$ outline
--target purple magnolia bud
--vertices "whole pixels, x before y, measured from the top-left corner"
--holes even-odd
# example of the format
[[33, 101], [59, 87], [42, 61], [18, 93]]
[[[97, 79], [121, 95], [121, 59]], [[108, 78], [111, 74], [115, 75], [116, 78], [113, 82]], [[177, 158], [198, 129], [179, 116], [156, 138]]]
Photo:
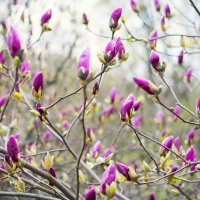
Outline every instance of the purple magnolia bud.
[[129, 167], [128, 166], [121, 163], [116, 163], [117, 170], [129, 181], [131, 181], [132, 180], [129, 174]]
[[7, 145], [7, 149], [8, 153], [11, 157], [14, 162], [18, 162], [18, 154], [20, 153], [18, 145], [16, 140], [13, 136], [12, 134], [8, 140]]
[[169, 18], [171, 17], [171, 13], [169, 5], [167, 4], [164, 9], [165, 15], [168, 19]]
[[159, 0], [154, 0], [154, 4], [157, 11], [159, 12], [160, 10], [160, 4]]
[[185, 155], [185, 159], [188, 161], [193, 161], [196, 156], [196, 152], [193, 145], [191, 146], [190, 147], [187, 151]]
[[151, 32], [149, 36], [149, 41], [151, 48], [155, 48], [156, 47], [157, 39], [153, 39], [157, 37], [157, 30], [155, 30]]
[[3, 52], [2, 50], [0, 53], [0, 64], [3, 64], [4, 63]]
[[167, 30], [165, 23], [165, 18], [164, 16], [161, 20], [161, 28], [163, 32], [166, 32], [166, 28]]
[[152, 50], [150, 56], [149, 60], [151, 64], [155, 71], [158, 71], [156, 72], [160, 71], [158, 67], [159, 67], [159, 65], [160, 57], [153, 51]]
[[112, 154], [112, 150], [111, 152], [110, 148], [108, 148], [103, 151], [105, 152], [103, 152], [101, 157], [104, 158], [105, 158], [111, 154]]
[[[54, 168], [52, 167], [50, 167], [49, 172], [51, 175], [52, 176], [57, 179], [56, 173]], [[52, 186], [53, 186], [53, 183], [49, 182], [49, 185]]]
[[118, 24], [118, 21], [121, 16], [122, 10], [122, 8], [117, 8], [117, 9], [113, 11], [110, 17], [110, 21], [109, 26], [111, 29], [112, 30], [116, 28], [117, 28]]
[[81, 80], [85, 80], [87, 77], [89, 73], [90, 61], [90, 53], [89, 49], [85, 49], [80, 56], [78, 62], [77, 66], [79, 71], [78, 72], [78, 76]]
[[133, 94], [130, 94], [125, 101], [122, 106], [120, 110], [120, 119], [125, 122], [125, 121], [129, 121], [132, 117], [133, 115], [134, 98]]
[[101, 116], [107, 116], [111, 115], [114, 111], [114, 107], [112, 105], [110, 106], [109, 107], [104, 109], [101, 114]]
[[115, 87], [113, 87], [110, 92], [110, 101], [113, 105], [114, 102], [118, 91], [117, 90]]
[[92, 93], [93, 95], [97, 95], [97, 94], [99, 90], [99, 83], [97, 82], [95, 82], [93, 86], [93, 90]]
[[199, 118], [200, 118], [200, 100], [199, 98], [196, 106], [196, 113]]
[[133, 11], [137, 13], [139, 12], [139, 9], [135, 1], [134, 0], [130, 0], [130, 4]]
[[83, 13], [82, 18], [82, 24], [88, 25], [89, 21], [87, 17], [86, 13]]
[[114, 164], [110, 164], [106, 169], [103, 174], [101, 179], [100, 186], [100, 190], [102, 194], [106, 194], [106, 185], [108, 185], [108, 186], [112, 184], [114, 181], [115, 183], [116, 173], [116, 172]]
[[154, 192], [151, 192], [149, 196], [149, 199], [147, 200], [155, 200], [155, 197]]
[[141, 100], [137, 100], [139, 101], [134, 101], [134, 110], [136, 111], [140, 108], [141, 102]]
[[160, 148], [159, 153], [160, 156], [164, 156], [165, 157], [167, 152], [169, 151], [164, 147], [166, 147], [170, 149], [173, 143], [173, 136], [172, 135], [168, 137], [162, 142], [163, 147], [162, 145]]
[[1, 97], [0, 100], [0, 107], [4, 105], [7, 99], [7, 95], [5, 95]]
[[137, 129], [140, 125], [142, 121], [143, 117], [142, 116], [138, 116], [134, 119], [133, 123], [133, 127]]
[[193, 140], [195, 133], [195, 132], [196, 131], [192, 130], [188, 132], [190, 133], [187, 134], [187, 142], [189, 145], [193, 144]]
[[192, 82], [191, 81], [192, 73], [193, 69], [192, 68], [188, 68], [185, 74], [185, 78], [188, 83]]
[[121, 42], [121, 45], [119, 49], [118, 56], [119, 59], [123, 59], [123, 57], [125, 53], [125, 49], [123, 44]]
[[154, 119], [155, 123], [160, 124], [162, 123], [164, 119], [163, 118], [163, 112], [160, 110], [159, 110], [156, 115]]
[[107, 45], [105, 49], [106, 54], [105, 59], [107, 62], [110, 62], [117, 54], [120, 50], [121, 48], [122, 42], [119, 36], [118, 38], [116, 38], [110, 41]]
[[[192, 172], [196, 170], [195, 168], [197, 164], [195, 164], [190, 167], [190, 172]], [[195, 159], [194, 157], [193, 162], [197, 162], [198, 161], [196, 157]]]
[[178, 151], [180, 152], [180, 138], [178, 137], [174, 140], [174, 144]]
[[62, 127], [65, 129], [68, 129], [70, 125], [68, 121], [66, 120], [62, 123]]
[[101, 142], [99, 141], [97, 141], [93, 147], [91, 151], [91, 153], [92, 157], [97, 158], [101, 149]]
[[24, 60], [21, 65], [21, 70], [22, 74], [23, 74], [28, 71], [30, 70], [30, 66], [29, 65], [28, 60]]
[[[175, 112], [178, 116], [180, 113], [180, 108], [177, 104], [174, 109], [174, 114]], [[172, 114], [172, 118], [175, 122], [176, 121], [178, 117], [176, 115]]]
[[33, 88], [32, 89], [32, 94], [34, 98], [39, 99], [42, 95], [42, 91], [44, 87], [43, 78], [43, 73], [41, 72], [39, 72], [35, 77], [32, 84]]
[[184, 50], [181, 50], [178, 57], [178, 63], [181, 64], [183, 63], [183, 60]]
[[96, 200], [96, 192], [94, 188], [93, 188], [89, 190], [85, 196], [85, 200]]
[[134, 165], [134, 170], [137, 172], [139, 168], [138, 163], [136, 162], [135, 161], [133, 167]]
[[51, 132], [47, 130], [44, 134], [43, 137], [44, 141], [46, 142], [50, 139], [51, 135]]
[[13, 26], [10, 26], [8, 33], [7, 40], [7, 44], [9, 49], [10, 55], [14, 58], [21, 49], [21, 46], [20, 39], [16, 30]]
[[156, 95], [160, 94], [161, 90], [162, 92], [162, 87], [160, 86], [159, 88], [156, 86], [150, 81], [145, 79], [134, 76], [133, 79], [136, 84], [141, 88], [147, 92], [148, 94], [152, 95]]
[[52, 10], [50, 9], [44, 13], [41, 18], [40, 22], [41, 26], [42, 26], [49, 21], [52, 15]]
[[67, 110], [65, 109], [63, 109], [59, 111], [59, 115], [61, 118], [65, 117], [66, 113], [67, 115]]

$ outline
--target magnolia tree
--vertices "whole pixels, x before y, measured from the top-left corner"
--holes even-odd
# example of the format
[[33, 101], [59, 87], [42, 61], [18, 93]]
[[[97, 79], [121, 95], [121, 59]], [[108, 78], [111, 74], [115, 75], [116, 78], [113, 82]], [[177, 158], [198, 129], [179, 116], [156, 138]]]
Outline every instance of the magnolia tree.
[[[92, 48], [82, 47], [82, 51], [75, 64], [74, 69], [66, 71], [55, 64], [55, 80], [50, 82], [48, 70], [42, 70], [34, 66], [38, 64], [33, 58], [33, 47], [40, 42], [41, 37], [45, 37], [48, 31], [52, 31], [50, 24], [53, 17], [53, 8], [46, 11], [40, 18], [41, 31], [37, 40], [28, 46], [22, 46], [23, 37], [19, 28], [7, 24], [6, 20], [1, 20], [2, 30], [2, 35], [6, 43], [0, 53], [0, 75], [1, 79], [0, 116], [0, 126], [1, 138], [0, 142], [1, 164], [0, 172], [1, 180], [1, 187], [0, 196], [20, 197], [40, 199], [71, 199], [83, 199], [88, 200], [107, 199], [147, 199], [151, 200], [172, 198], [177, 199], [200, 199], [200, 194], [198, 190], [200, 179], [199, 172], [200, 166], [198, 140], [198, 135], [200, 112], [200, 100], [196, 94], [200, 83], [193, 73], [192, 58], [193, 54], [198, 54], [199, 42], [199, 31], [194, 21], [178, 8], [169, 2], [165, 4], [158, 0], [152, 1], [152, 9], [159, 20], [160, 30], [154, 29], [154, 23], [149, 24], [144, 14], [151, 16], [149, 12], [150, 7], [131, 0], [129, 6], [135, 16], [142, 20], [145, 31], [143, 36], [138, 37], [136, 30], [132, 31], [127, 24], [128, 20], [123, 7], [110, 11], [110, 16], [106, 16], [110, 30], [110, 37], [95, 33], [89, 25], [89, 19], [85, 12], [82, 16], [82, 22], [89, 34], [93, 34], [101, 40], [105, 38], [109, 41], [101, 53], [96, 52], [96, 64], [101, 65], [101, 70], [97, 72], [91, 69], [90, 61]], [[148, 55], [149, 59], [145, 61], [148, 68], [142, 76], [132, 74], [132, 81], [124, 81], [120, 86], [130, 85], [129, 93], [122, 88], [113, 86], [108, 94], [104, 88], [108, 81], [110, 70], [118, 70], [130, 60], [133, 55], [126, 50], [126, 45], [133, 45], [137, 42], [145, 48], [141, 59]], [[167, 33], [172, 22], [182, 25], [187, 32], [188, 28], [186, 22], [197, 34], [181, 34], [174, 28], [172, 33]], [[157, 43], [163, 42], [163, 39], [173, 38], [180, 41], [176, 47], [165, 40], [165, 50], [159, 51]], [[188, 0], [196, 17], [200, 18], [200, 11], [192, 0]], [[185, 55], [190, 55], [190, 67], [184, 64]], [[167, 53], [169, 49], [177, 48], [181, 49], [177, 54]], [[118, 82], [123, 74], [115, 73], [115, 82]], [[127, 37], [122, 37], [117, 33], [123, 29]], [[169, 57], [176, 57], [176, 63], [168, 62]], [[180, 21], [173, 22], [176, 15]], [[141, 68], [133, 67], [138, 73]], [[9, 4], [11, 13], [13, 4]], [[46, 59], [39, 56], [38, 60]], [[170, 64], [175, 67], [166, 67]], [[65, 88], [66, 81], [69, 86]], [[157, 83], [163, 83], [159, 87]], [[12, 3], [17, 4], [17, 0]], [[31, 66], [29, 60], [32, 60]]]

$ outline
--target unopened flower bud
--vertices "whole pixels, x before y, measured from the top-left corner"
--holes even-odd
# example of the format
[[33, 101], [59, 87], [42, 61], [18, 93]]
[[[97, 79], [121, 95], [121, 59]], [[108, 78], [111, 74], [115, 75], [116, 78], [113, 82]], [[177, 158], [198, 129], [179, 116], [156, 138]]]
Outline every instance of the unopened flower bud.
[[139, 13], [139, 8], [135, 1], [136, 0], [130, 0], [130, 4], [133, 11], [137, 13]]
[[89, 21], [87, 17], [86, 13], [83, 13], [82, 18], [82, 24], [87, 25], [88, 25]]

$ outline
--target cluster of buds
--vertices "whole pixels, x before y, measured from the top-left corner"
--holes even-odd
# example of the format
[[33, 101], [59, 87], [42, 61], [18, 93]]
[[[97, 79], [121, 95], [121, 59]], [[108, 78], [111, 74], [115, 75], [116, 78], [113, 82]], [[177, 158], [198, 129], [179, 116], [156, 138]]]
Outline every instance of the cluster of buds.
[[94, 74], [92, 73], [94, 72], [90, 72], [90, 53], [89, 49], [85, 49], [80, 56], [78, 62], [77, 66], [78, 68], [78, 74], [77, 74], [79, 82], [80, 82], [80, 84], [84, 85], [88, 83], [92, 80]]
[[154, 97], [158, 96], [161, 92], [162, 90], [162, 86], [157, 87], [157, 86], [152, 83], [151, 81], [141, 78], [134, 76], [133, 79], [136, 84], [141, 88], [146, 91], [149, 95], [149, 97]]
[[40, 20], [40, 24], [42, 28], [42, 32], [51, 31], [51, 28], [48, 27], [48, 23], [51, 18], [52, 14], [52, 10], [50, 8], [49, 10], [45, 12], [42, 16]]
[[117, 60], [115, 58], [117, 54], [120, 61], [124, 61], [128, 59], [129, 55], [128, 53], [125, 53], [125, 49], [123, 44], [120, 38], [119, 37], [110, 41], [107, 45], [105, 49], [104, 56], [98, 53], [97, 56], [100, 62], [104, 64], [106, 66], [112, 66], [116, 64], [117, 62]]
[[110, 17], [109, 26], [112, 32], [114, 32], [120, 29], [121, 28], [121, 24], [118, 24], [118, 21], [121, 16], [122, 10], [122, 8], [117, 8], [117, 9], [113, 11]]
[[163, 75], [165, 71], [167, 66], [167, 62], [165, 61], [160, 62], [160, 57], [153, 51], [152, 50], [150, 56], [149, 60], [153, 69], [157, 74], [158, 72], [160, 76], [164, 76]]
[[110, 199], [114, 196], [116, 189], [116, 185], [115, 181], [116, 177], [116, 172], [115, 167], [113, 163], [111, 163], [106, 169], [103, 174], [101, 179], [100, 186], [100, 190], [102, 194], [107, 196], [108, 199]]
[[139, 180], [140, 175], [137, 175], [135, 171], [132, 167], [125, 165], [121, 163], [116, 163], [117, 170], [128, 180], [126, 181], [130, 181], [137, 182], [138, 178]]

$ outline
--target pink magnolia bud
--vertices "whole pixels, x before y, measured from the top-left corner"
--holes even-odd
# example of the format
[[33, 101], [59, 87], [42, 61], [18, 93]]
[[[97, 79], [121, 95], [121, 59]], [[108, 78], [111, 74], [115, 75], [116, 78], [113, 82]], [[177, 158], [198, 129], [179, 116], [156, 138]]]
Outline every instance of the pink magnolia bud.
[[191, 146], [190, 147], [187, 151], [185, 155], [185, 159], [188, 161], [193, 161], [194, 160], [196, 156], [196, 152], [193, 145]]
[[45, 142], [49, 141], [49, 140], [51, 136], [50, 130], [49, 132], [48, 130], [44, 133], [43, 138]]
[[42, 95], [42, 91], [44, 87], [43, 78], [43, 73], [41, 72], [39, 72], [35, 77], [32, 84], [33, 88], [32, 86], [32, 94], [35, 99], [39, 99]]
[[9, 49], [10, 55], [14, 58], [21, 49], [21, 44], [20, 39], [16, 30], [13, 26], [10, 26], [9, 30], [8, 31], [7, 40], [7, 44]]
[[163, 32], [166, 32], [167, 26], [166, 28], [165, 22], [165, 18], [164, 16], [161, 20], [161, 28]]
[[162, 90], [162, 86], [159, 86], [159, 88], [152, 83], [151, 81], [141, 78], [134, 76], [133, 79], [136, 84], [141, 88], [146, 91], [149, 95], [159, 95]]
[[97, 82], [95, 82], [94, 86], [93, 84], [93, 89], [92, 93], [93, 95], [97, 95], [97, 94], [99, 90], [99, 83]]
[[128, 166], [121, 163], [116, 163], [117, 170], [128, 180], [126, 181], [131, 181], [132, 179], [129, 174], [129, 167]]
[[85, 81], [89, 73], [90, 61], [90, 53], [89, 49], [85, 49], [80, 56], [78, 62], [77, 66], [78, 68], [78, 77], [82, 80], [84, 81], [84, 79]]
[[3, 20], [1, 22], [2, 28], [3, 26], [4, 31], [6, 31], [7, 27], [6, 22], [7, 21]]
[[[49, 172], [51, 175], [52, 176], [57, 179], [56, 173], [54, 168], [52, 167], [50, 167]], [[50, 181], [49, 184], [50, 186], [54, 186], [53, 185]]]
[[18, 154], [20, 153], [18, 145], [16, 140], [13, 136], [12, 134], [8, 140], [7, 145], [7, 149], [8, 153], [11, 157], [14, 162], [18, 162]]
[[187, 134], [187, 142], [189, 145], [193, 144], [194, 134], [195, 136], [195, 132], [196, 131], [192, 130], [188, 132], [190, 133]]
[[102, 194], [106, 195], [106, 185], [110, 186], [114, 181], [115, 183], [116, 176], [116, 172], [114, 164], [110, 164], [106, 169], [103, 174], [101, 179], [100, 186], [100, 190]]
[[30, 66], [29, 65], [28, 60], [24, 60], [22, 63], [21, 68], [22, 75], [23, 74], [28, 71], [30, 70]]
[[159, 0], [154, 0], [154, 4], [157, 11], [159, 12], [160, 10], [160, 4]]
[[68, 130], [70, 125], [68, 121], [66, 120], [62, 123], [62, 127], [67, 130]]
[[160, 124], [162, 124], [164, 119], [163, 118], [163, 112], [160, 110], [159, 110], [156, 115], [154, 119], [155, 123]]
[[177, 150], [180, 152], [180, 138], [178, 137], [174, 140], [174, 144]]
[[122, 10], [122, 8], [117, 8], [117, 9], [113, 11], [110, 17], [110, 21], [109, 26], [111, 29], [111, 30], [116, 29], [118, 25], [118, 21], [121, 16]]
[[149, 196], [149, 199], [147, 200], [155, 200], [155, 197], [154, 192], [151, 192]]
[[133, 111], [134, 105], [134, 98], [133, 94], [130, 94], [125, 101], [122, 106], [120, 110], [120, 118], [123, 122], [128, 121], [132, 118], [134, 110]]
[[85, 200], [96, 200], [96, 193], [94, 188], [90, 189], [87, 193], [85, 197]]
[[149, 41], [151, 48], [155, 48], [156, 47], [157, 39], [152, 39], [157, 37], [157, 30], [155, 30], [151, 32], [149, 36]]
[[101, 149], [101, 142], [99, 141], [97, 141], [93, 147], [91, 151], [91, 153], [92, 157], [97, 158]]
[[83, 13], [82, 18], [82, 24], [88, 25], [89, 21], [87, 17], [86, 13]]
[[171, 18], [172, 17], [169, 5], [167, 4], [164, 9], [165, 15], [167, 18]]
[[153, 68], [156, 72], [160, 71], [159, 66], [160, 57], [153, 51], [152, 50], [150, 56], [149, 60]]
[[1, 97], [0, 100], [0, 107], [4, 105], [7, 99], [7, 95], [5, 95]]
[[184, 50], [181, 50], [178, 57], [178, 63], [181, 64], [183, 63], [183, 60]]
[[133, 11], [137, 13], [139, 12], [139, 9], [135, 1], [136, 0], [130, 0], [130, 4]]
[[[174, 113], [176, 113], [178, 116], [180, 113], [180, 108], [177, 104], [174, 109]], [[173, 115], [172, 113], [172, 118], [175, 122], [176, 121], [178, 117], [174, 114]]]
[[196, 113], [199, 118], [200, 118], [200, 100], [199, 98], [196, 106]]
[[52, 10], [50, 9], [44, 13], [41, 18], [40, 22], [41, 26], [42, 26], [49, 21], [52, 15]]
[[108, 157], [111, 153], [112, 155], [112, 150], [111, 152], [110, 148], [108, 148], [103, 151], [105, 152], [103, 152], [101, 157], [104, 158]]
[[3, 52], [2, 50], [0, 53], [0, 64], [3, 64], [4, 63]]
[[134, 119], [133, 123], [133, 127], [137, 129], [140, 125], [142, 121], [143, 117], [142, 116], [138, 116]]
[[139, 101], [134, 101], [134, 106], [133, 104], [134, 107], [135, 112], [136, 111], [140, 108], [141, 102], [141, 100], [137, 100]]
[[105, 49], [106, 54], [105, 54], [104, 58], [105, 57], [106, 62], [109, 62], [114, 59], [114, 58], [119, 52], [121, 48], [122, 42], [119, 36], [118, 38], [116, 38], [110, 41], [107, 45]]
[[114, 102], [118, 91], [117, 90], [115, 87], [113, 87], [110, 92], [110, 101], [113, 105]]
[[173, 143], [173, 136], [172, 135], [168, 137], [162, 142], [162, 145], [164, 146], [160, 146], [159, 154], [160, 156], [164, 156], [165, 157], [168, 151], [165, 147], [169, 148], [170, 149]]
[[194, 70], [192, 68], [188, 68], [185, 74], [185, 78], [188, 83], [191, 83], [192, 71]]

